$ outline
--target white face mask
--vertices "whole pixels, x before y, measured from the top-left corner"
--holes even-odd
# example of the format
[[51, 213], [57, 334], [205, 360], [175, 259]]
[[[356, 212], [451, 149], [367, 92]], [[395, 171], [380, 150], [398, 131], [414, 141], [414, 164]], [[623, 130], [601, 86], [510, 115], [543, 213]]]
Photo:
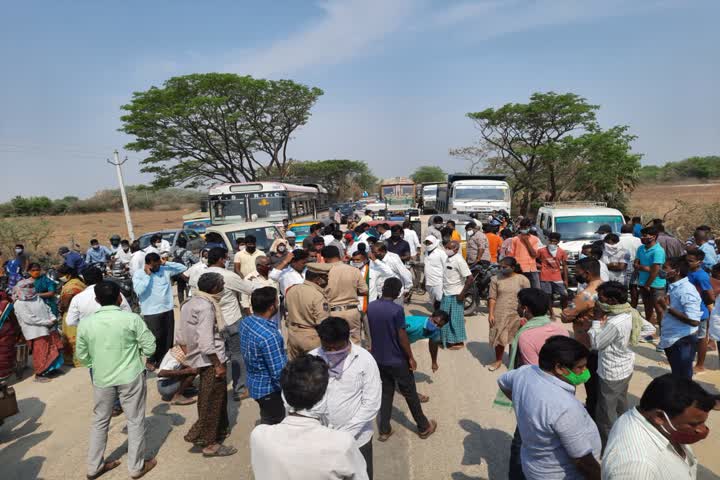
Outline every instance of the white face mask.
[[205, 265], [208, 265], [208, 259], [206, 258], [201, 258], [201, 262]]
[[472, 230], [468, 230], [466, 233], [466, 234], [468, 238], [474, 235], [475, 232]]
[[454, 250], [446, 249], [446, 253], [448, 257], [451, 257], [455, 255], [457, 253]]
[[557, 252], [559, 247], [557, 246], [559, 245], [549, 244], [548, 247], [547, 246], [549, 252], [554, 256]]
[[23, 249], [17, 248], [16, 247], [15, 252], [18, 255], [23, 253]]

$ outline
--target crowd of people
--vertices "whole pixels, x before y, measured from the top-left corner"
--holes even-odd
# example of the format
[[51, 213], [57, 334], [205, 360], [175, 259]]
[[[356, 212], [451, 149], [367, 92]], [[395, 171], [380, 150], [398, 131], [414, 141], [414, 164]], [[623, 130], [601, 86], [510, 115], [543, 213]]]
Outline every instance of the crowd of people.
[[[720, 311], [713, 303], [720, 286], [720, 269], [711, 230], [701, 225], [686, 243], [666, 233], [660, 221], [640, 228], [632, 221], [614, 233], [609, 225], [600, 227], [597, 241], [586, 245], [575, 262], [559, 245], [562, 238], [558, 233], [540, 234], [529, 219], [519, 219], [516, 229], [506, 219], [467, 223], [463, 240], [453, 221], [434, 217], [422, 242], [410, 223], [370, 225], [367, 217], [343, 229], [336, 223], [314, 225], [300, 244], [290, 229], [264, 253], [253, 236], [239, 238], [232, 253], [217, 234], [207, 233], [203, 250], [191, 253], [182, 238], [173, 246], [156, 234], [146, 248], [113, 235], [110, 248], [93, 239], [85, 255], [62, 246], [56, 282], [17, 245], [14, 257], [3, 266], [9, 295], [0, 292], [0, 379], [10, 376], [17, 342], [28, 344], [37, 382], [47, 382], [62, 374], [62, 365], [89, 367], [94, 403], [87, 466], [87, 478], [96, 478], [120, 464], [104, 457], [110, 418], [124, 413], [128, 426], [128, 468], [132, 478], [141, 478], [158, 464], [145, 456], [145, 414], [148, 377], [155, 376], [159, 396], [174, 406], [197, 404], [198, 419], [183, 438], [205, 457], [231, 457], [238, 449], [224, 442], [230, 432], [228, 386], [233, 403], [251, 398], [259, 407], [259, 424], [249, 437], [255, 479], [373, 479], [374, 422], [381, 443], [393, 436], [391, 414], [396, 390], [404, 397], [421, 439], [430, 438], [439, 424], [425, 415], [422, 405], [431, 399], [416, 389], [414, 341], [427, 340], [432, 371], [438, 371], [438, 351], [463, 349], [467, 340], [465, 300], [472, 288], [477, 267], [498, 264], [488, 292], [488, 341], [495, 357], [488, 370], [501, 370], [507, 349], [510, 357], [493, 405], [500, 409], [514, 409], [518, 421], [510, 451], [510, 479], [595, 478], [618, 479], [695, 478], [698, 463], [689, 445], [708, 436], [705, 421], [718, 400], [691, 379], [703, 370], [709, 339], [720, 340]], [[666, 356], [672, 372], [652, 380], [636, 408], [629, 408], [628, 389], [635, 365], [635, 345], [653, 341]], [[404, 306], [413, 290], [413, 265], [422, 260], [430, 315], [406, 316]], [[120, 284], [105, 275], [118, 261], [132, 279], [132, 300], [123, 295]], [[574, 393], [581, 384], [587, 393], [584, 405]]]

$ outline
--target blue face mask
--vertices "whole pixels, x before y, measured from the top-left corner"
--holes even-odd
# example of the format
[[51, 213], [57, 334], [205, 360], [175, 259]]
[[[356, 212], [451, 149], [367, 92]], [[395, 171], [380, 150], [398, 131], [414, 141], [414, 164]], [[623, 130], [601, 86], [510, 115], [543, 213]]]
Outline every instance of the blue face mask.
[[425, 329], [429, 334], [433, 334], [439, 330], [441, 329], [438, 326], [434, 324], [430, 318], [428, 318], [425, 325]]
[[578, 259], [583, 259], [588, 257], [584, 254], [579, 252]]

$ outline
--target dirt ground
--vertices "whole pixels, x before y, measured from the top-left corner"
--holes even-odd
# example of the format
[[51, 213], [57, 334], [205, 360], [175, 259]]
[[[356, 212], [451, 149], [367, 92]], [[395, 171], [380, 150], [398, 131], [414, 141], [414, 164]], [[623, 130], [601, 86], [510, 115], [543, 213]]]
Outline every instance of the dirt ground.
[[677, 200], [693, 203], [713, 203], [720, 202], [720, 183], [693, 183], [691, 184], [653, 184], [641, 185], [633, 192], [630, 202], [630, 214], [651, 214], [656, 217], [660, 217], [675, 206]]
[[[90, 239], [95, 238], [99, 239], [101, 243], [107, 245], [109, 237], [114, 234], [118, 234], [124, 238], [128, 237], [125, 219], [123, 212], [105, 212], [101, 213], [44, 217], [52, 223], [54, 230], [52, 234], [44, 243], [43, 248], [53, 252], [61, 245], [67, 245], [78, 244], [82, 250], [88, 248]], [[192, 206], [182, 209], [163, 211], [136, 211], [131, 214], [136, 237], [154, 230], [177, 228], [182, 226], [182, 216], [193, 211]]]

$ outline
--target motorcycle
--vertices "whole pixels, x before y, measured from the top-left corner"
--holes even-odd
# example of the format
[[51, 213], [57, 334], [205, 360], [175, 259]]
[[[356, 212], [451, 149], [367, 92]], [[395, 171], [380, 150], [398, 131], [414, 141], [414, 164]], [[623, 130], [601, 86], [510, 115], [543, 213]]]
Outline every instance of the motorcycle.
[[105, 275], [106, 280], [111, 281], [119, 285], [121, 292], [128, 302], [133, 312], [138, 313], [140, 312], [139, 300], [133, 288], [132, 281], [127, 264], [117, 261], [113, 261], [110, 266], [107, 267], [106, 276]]
[[465, 315], [470, 316], [474, 314], [479, 310], [481, 301], [483, 300], [487, 301], [489, 292], [489, 287], [492, 277], [498, 273], [498, 265], [483, 260], [470, 267], [473, 278], [473, 282], [471, 288], [467, 293], [464, 300], [464, 311]]

